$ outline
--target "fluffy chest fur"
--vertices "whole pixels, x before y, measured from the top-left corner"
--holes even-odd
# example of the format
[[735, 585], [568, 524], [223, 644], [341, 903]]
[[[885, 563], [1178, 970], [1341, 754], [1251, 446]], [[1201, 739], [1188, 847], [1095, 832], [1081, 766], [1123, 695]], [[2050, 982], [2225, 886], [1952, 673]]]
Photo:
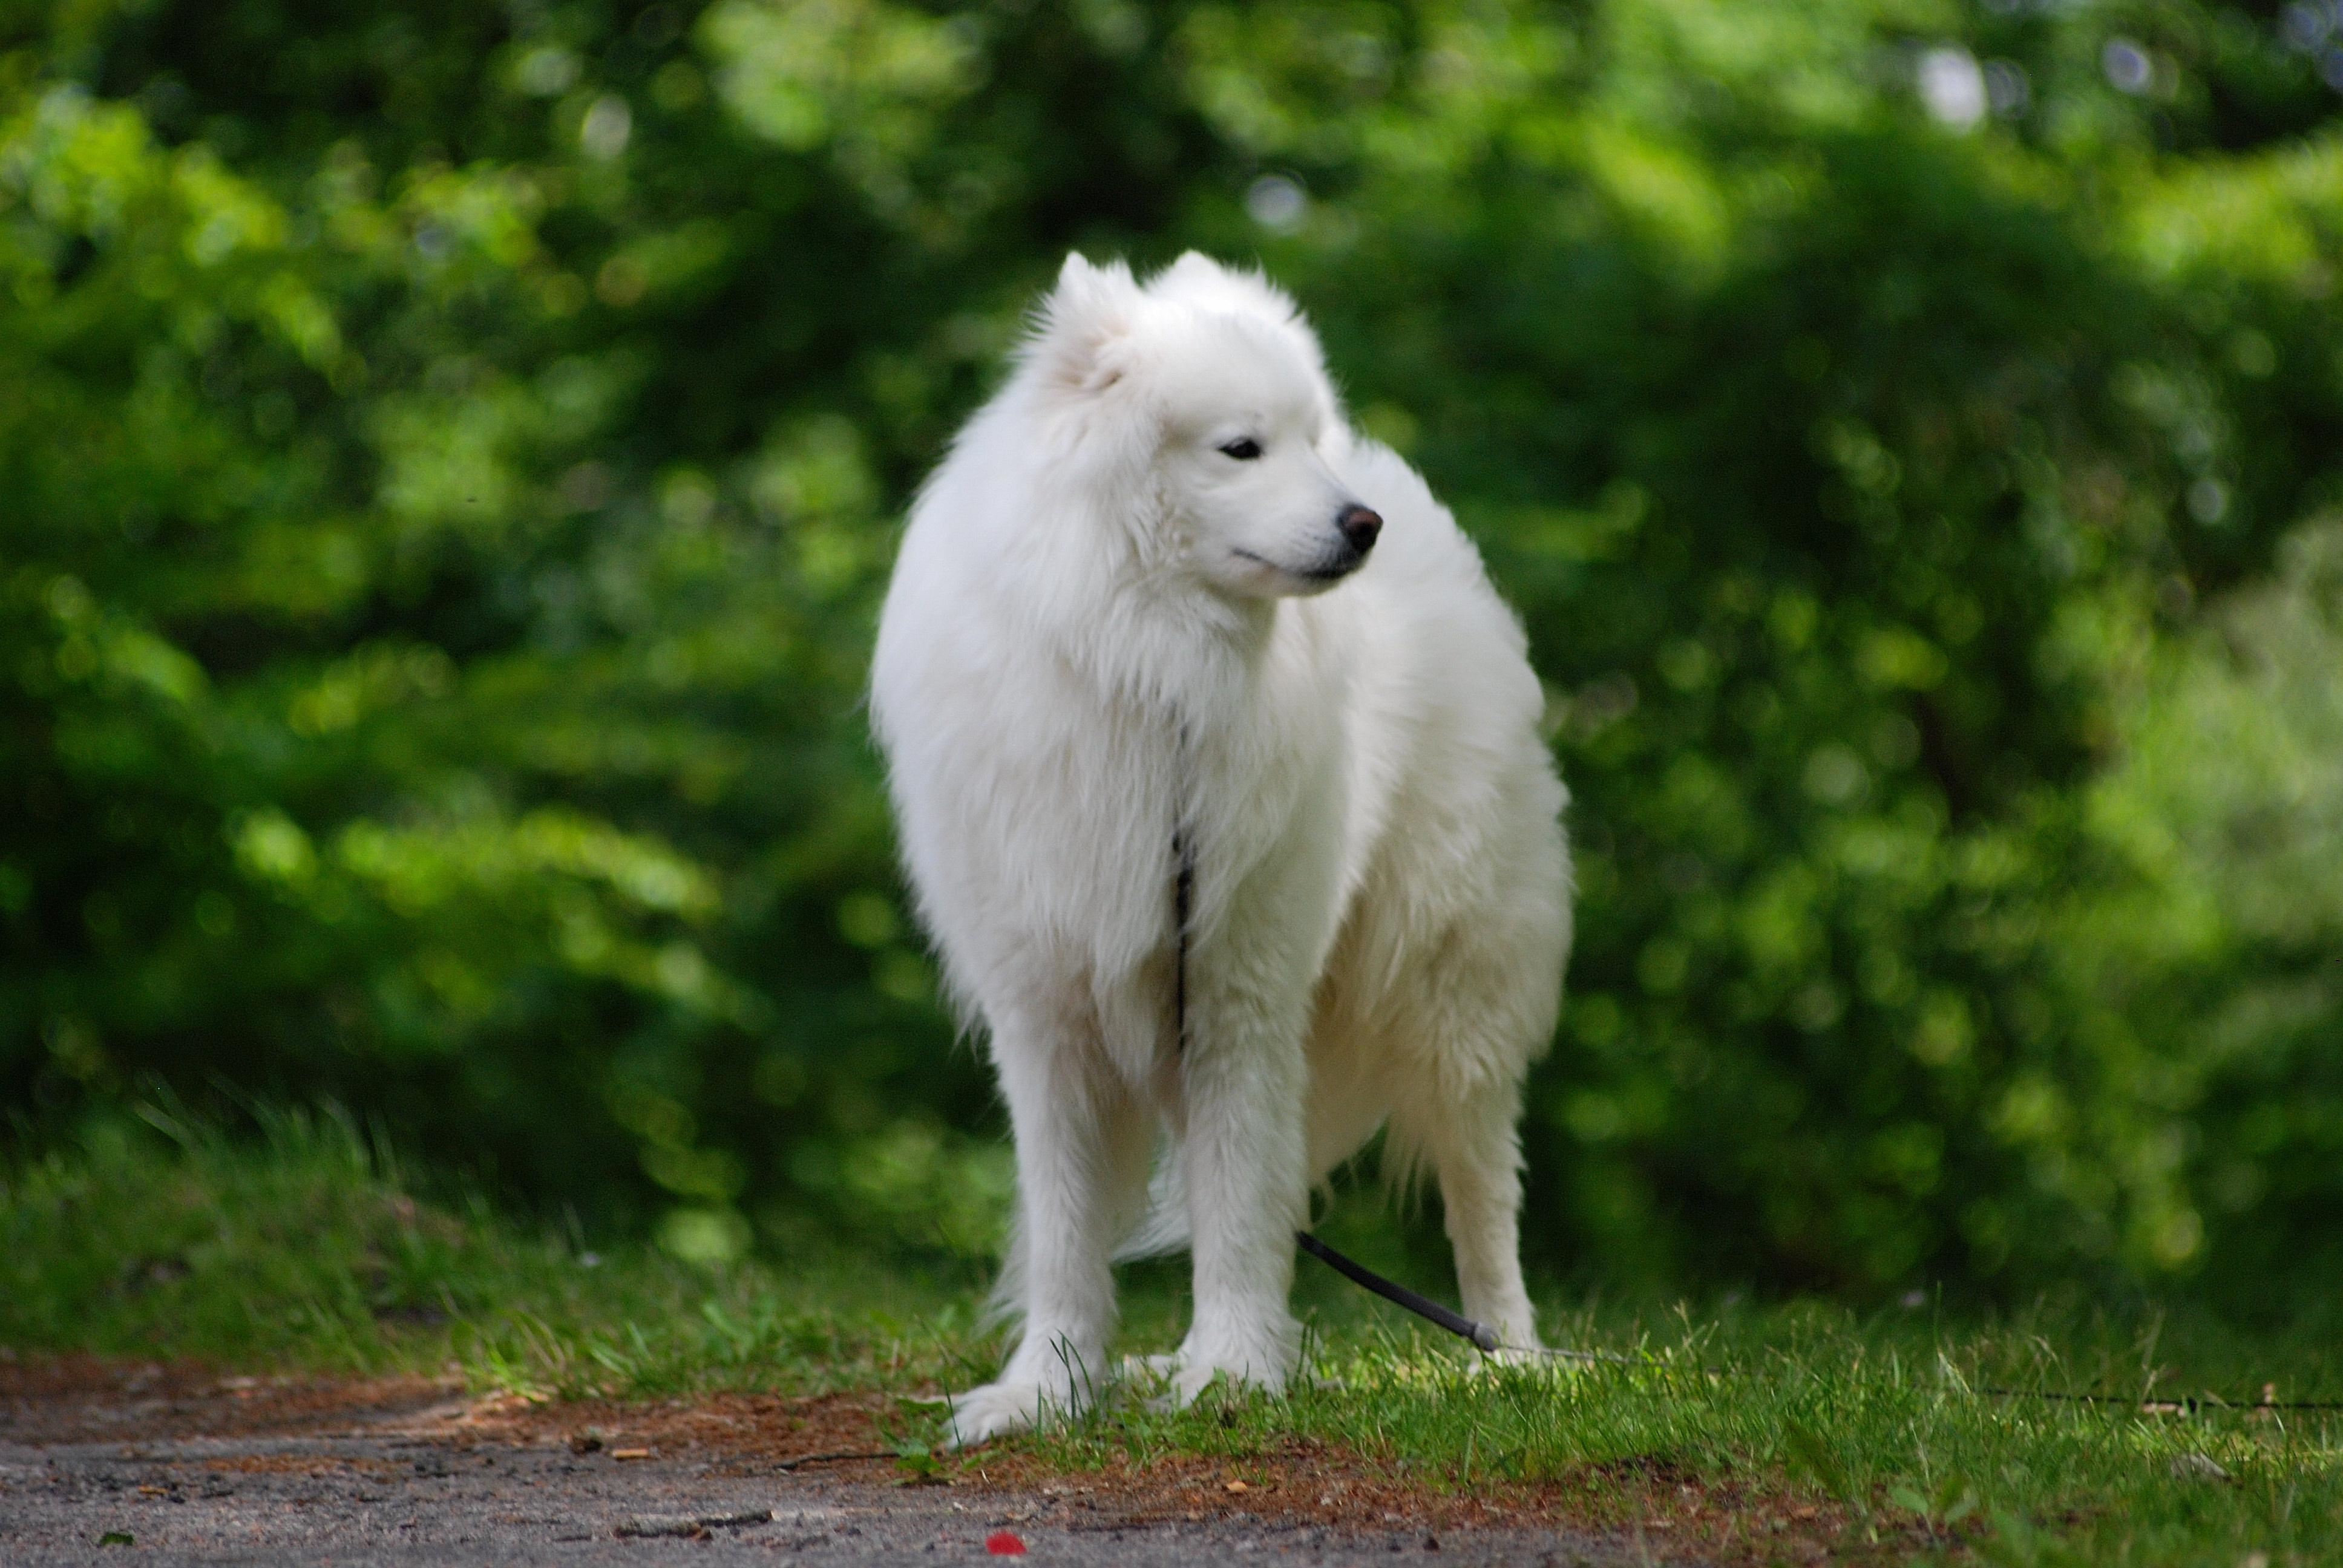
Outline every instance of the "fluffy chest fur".
[[[1060, 553], [1004, 548], [940, 487], [931, 491], [905, 541], [874, 667], [874, 706], [890, 754], [905, 846], [932, 926], [990, 933], [985, 945], [1080, 967], [1106, 986], [1161, 961], [1172, 933], [1175, 831], [1192, 848], [1192, 939], [1209, 947], [1264, 873], [1308, 881], [1296, 892], [1325, 906], [1316, 947], [1331, 940], [1346, 800], [1350, 684], [1326, 602], [1235, 605], [1151, 575], [1132, 551], [1097, 550], [1098, 522]], [[1086, 616], [1054, 616], [1051, 576], [1100, 568]], [[955, 972], [955, 990], [981, 1007], [981, 979]], [[1099, 582], [1111, 582], [1112, 618], [1102, 627], [1096, 609]]]

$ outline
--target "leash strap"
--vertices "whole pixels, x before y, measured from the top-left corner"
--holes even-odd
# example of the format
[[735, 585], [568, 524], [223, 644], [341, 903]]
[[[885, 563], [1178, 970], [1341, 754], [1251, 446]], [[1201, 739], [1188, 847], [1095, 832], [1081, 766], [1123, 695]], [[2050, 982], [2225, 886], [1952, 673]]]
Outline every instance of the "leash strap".
[[1358, 1284], [1441, 1327], [1471, 1342], [1483, 1352], [1493, 1353], [1501, 1347], [1496, 1331], [1377, 1274], [1305, 1231], [1296, 1231], [1297, 1244]]
[[1186, 1007], [1186, 976], [1195, 862], [1193, 849], [1183, 832], [1175, 828], [1172, 842], [1177, 866], [1174, 882], [1174, 908], [1177, 945], [1174, 1004], [1176, 1045], [1183, 1055], [1187, 1042]]

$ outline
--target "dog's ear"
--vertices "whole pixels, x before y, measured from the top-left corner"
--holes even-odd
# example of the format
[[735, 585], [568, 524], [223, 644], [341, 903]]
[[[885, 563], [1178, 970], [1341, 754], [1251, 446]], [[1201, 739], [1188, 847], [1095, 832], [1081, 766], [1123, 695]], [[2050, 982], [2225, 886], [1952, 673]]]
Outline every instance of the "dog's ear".
[[1114, 385], [1123, 374], [1123, 356], [1117, 350], [1130, 335], [1141, 296], [1126, 264], [1118, 259], [1102, 267], [1094, 266], [1078, 253], [1069, 253], [1055, 288], [1045, 304], [1035, 349], [1042, 370], [1051, 388], [1070, 394], [1097, 394]]
[[1263, 317], [1280, 325], [1295, 324], [1300, 313], [1295, 302], [1258, 270], [1230, 267], [1198, 251], [1187, 251], [1151, 281], [1149, 291], [1166, 297], [1182, 300], [1206, 309]]

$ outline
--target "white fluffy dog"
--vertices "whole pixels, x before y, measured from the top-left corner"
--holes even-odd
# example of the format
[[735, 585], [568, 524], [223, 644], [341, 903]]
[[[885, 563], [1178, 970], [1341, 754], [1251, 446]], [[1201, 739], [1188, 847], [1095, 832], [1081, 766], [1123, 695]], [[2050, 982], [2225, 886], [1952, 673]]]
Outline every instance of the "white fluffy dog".
[[1020, 1211], [1002, 1296], [1024, 1328], [998, 1380], [953, 1401], [955, 1435], [971, 1443], [1078, 1406], [1103, 1371], [1116, 1252], [1192, 1248], [1193, 1322], [1167, 1373], [1183, 1401], [1219, 1375], [1277, 1389], [1298, 1352], [1289, 1283], [1311, 1190], [1387, 1123], [1393, 1168], [1437, 1174], [1465, 1311], [1519, 1349], [1536, 1343], [1517, 1255], [1521, 1087], [1554, 1028], [1571, 928], [1563, 790], [1536, 727], [1543, 702], [1520, 630], [1449, 514], [1398, 456], [1350, 430], [1305, 321], [1266, 281], [1191, 254], [1147, 283], [1071, 256], [1008, 384], [965, 427], [917, 502], [886, 598], [873, 667], [873, 701], [910, 876], [959, 1004], [983, 1030], [1014, 1127]]

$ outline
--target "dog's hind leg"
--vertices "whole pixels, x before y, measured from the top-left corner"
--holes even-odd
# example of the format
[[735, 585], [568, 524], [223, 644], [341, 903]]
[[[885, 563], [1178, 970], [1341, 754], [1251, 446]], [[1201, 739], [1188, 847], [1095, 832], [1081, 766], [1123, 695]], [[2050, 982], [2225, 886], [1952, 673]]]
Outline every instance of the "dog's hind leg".
[[952, 1400], [954, 1440], [968, 1444], [1071, 1413], [1091, 1402], [1107, 1376], [1103, 1352], [1115, 1313], [1110, 1251], [1143, 1192], [1147, 1176], [1148, 1129], [1140, 1101], [1111, 1068], [1086, 1029], [1039, 1026], [1028, 1018], [996, 1019], [993, 1052], [1013, 1125], [1018, 1168], [1018, 1228], [1002, 1293], [1023, 1320], [1022, 1336], [996, 1381]]
[[1483, 879], [1453, 879], [1481, 890], [1463, 913], [1415, 948], [1413, 970], [1400, 981], [1395, 997], [1406, 999], [1392, 1021], [1393, 1113], [1386, 1149], [1400, 1170], [1429, 1168], [1439, 1181], [1464, 1314], [1494, 1329], [1505, 1348], [1526, 1352], [1539, 1344], [1518, 1257], [1523, 1164], [1518, 1128], [1529, 1065], [1548, 1047], [1559, 1012], [1562, 976], [1571, 938], [1566, 849], [1554, 820], [1560, 792], [1549, 774], [1534, 770], [1517, 789], [1518, 829], [1492, 839]]
[[1519, 1081], [1483, 1080], [1462, 1094], [1440, 1093], [1394, 1110], [1391, 1139], [1403, 1161], [1420, 1161], [1437, 1175], [1464, 1314], [1494, 1329], [1507, 1350], [1531, 1350], [1538, 1345], [1534, 1318], [1518, 1260], [1522, 1163], [1516, 1123], [1522, 1101]]

